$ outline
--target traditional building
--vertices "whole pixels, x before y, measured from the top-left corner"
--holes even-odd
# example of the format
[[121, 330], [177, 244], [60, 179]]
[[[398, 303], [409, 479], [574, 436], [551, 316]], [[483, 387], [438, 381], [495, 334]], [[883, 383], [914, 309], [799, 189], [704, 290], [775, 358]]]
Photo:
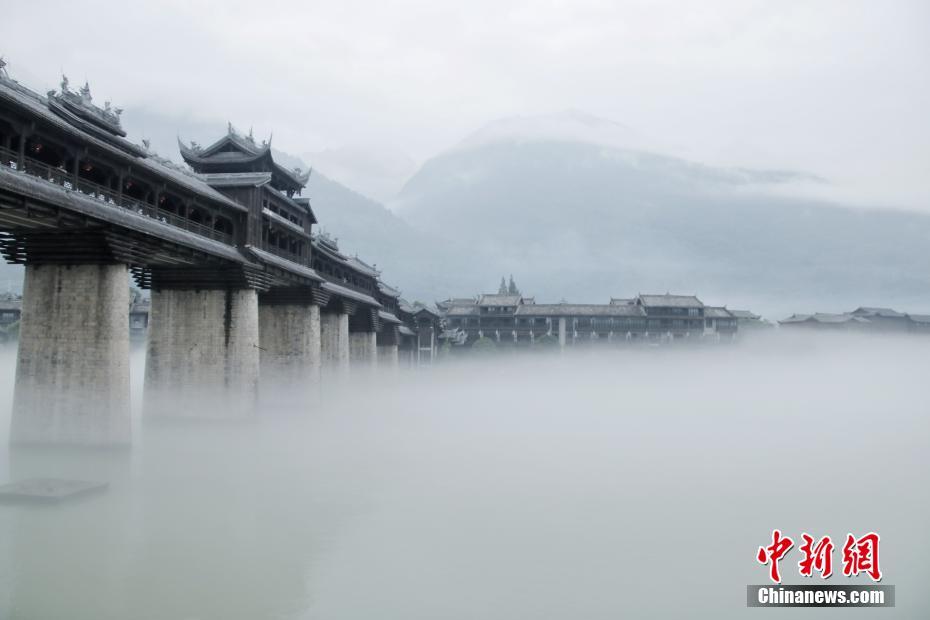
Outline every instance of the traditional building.
[[707, 306], [704, 310], [704, 335], [715, 335], [720, 338], [728, 338], [732, 339], [736, 336], [738, 328], [738, 321], [736, 316], [725, 307], [715, 307]]
[[792, 329], [810, 329], [826, 331], [852, 331], [868, 333], [930, 333], [927, 327], [927, 315], [911, 314], [896, 311], [890, 308], [880, 307], [860, 307], [850, 312], [836, 313], [794, 314], [778, 322], [781, 327]]
[[697, 297], [677, 295], [640, 295], [634, 298], [612, 298], [608, 304], [537, 304], [533, 298], [506, 294], [488, 294], [473, 298], [451, 298], [437, 304], [443, 311], [443, 337], [454, 344], [469, 345], [485, 337], [502, 346], [517, 346], [547, 342], [576, 346], [600, 342], [658, 341], [712, 336], [716, 339], [733, 339], [738, 331], [738, 320], [725, 308], [706, 308]]

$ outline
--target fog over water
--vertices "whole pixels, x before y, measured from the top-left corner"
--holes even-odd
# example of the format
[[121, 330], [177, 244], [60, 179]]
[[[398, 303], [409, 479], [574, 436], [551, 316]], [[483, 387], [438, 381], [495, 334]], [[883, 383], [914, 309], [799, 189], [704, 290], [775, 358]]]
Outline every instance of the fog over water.
[[[143, 425], [139, 419], [144, 352], [134, 352], [135, 448], [124, 452], [11, 450], [6, 446], [16, 351], [0, 350], [0, 482], [38, 476], [109, 481], [107, 492], [56, 505], [0, 504], [0, 618], [423, 618], [740, 618], [760, 613], [745, 607], [746, 585], [766, 583], [767, 568], [755, 563], [755, 553], [777, 527], [798, 541], [802, 532], [843, 540], [847, 533], [880, 532], [883, 583], [898, 587], [895, 610], [784, 609], [780, 617], [929, 617], [930, 488], [926, 483], [930, 455], [929, 340], [771, 336], [728, 347], [644, 349], [566, 355], [478, 357], [397, 376], [293, 411], [264, 410], [254, 423]], [[797, 546], [781, 564], [785, 583], [799, 583]], [[834, 553], [835, 572], [841, 572], [841, 548]], [[851, 582], [835, 574], [828, 584]]]

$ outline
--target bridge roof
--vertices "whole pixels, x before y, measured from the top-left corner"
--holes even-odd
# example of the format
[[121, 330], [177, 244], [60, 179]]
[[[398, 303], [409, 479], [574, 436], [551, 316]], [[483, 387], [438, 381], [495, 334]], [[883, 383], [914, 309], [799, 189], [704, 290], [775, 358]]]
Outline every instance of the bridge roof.
[[394, 314], [389, 312], [383, 311], [379, 311], [379, 317], [383, 320], [391, 323], [400, 324], [401, 322]]
[[379, 291], [383, 294], [389, 297], [395, 298], [399, 298], [401, 294], [399, 290], [395, 288], [390, 286], [379, 280], [378, 285]]
[[376, 279], [380, 276], [380, 272], [372, 266], [365, 263], [356, 257], [350, 257], [340, 252], [338, 247], [332, 239], [319, 234], [311, 235], [311, 242], [313, 250], [338, 262], [357, 273]]
[[37, 117], [55, 128], [63, 131], [72, 137], [89, 144], [125, 162], [130, 163], [214, 202], [221, 203], [227, 207], [241, 211], [246, 211], [244, 207], [216, 191], [194, 173], [186, 171], [148, 152], [143, 148], [115, 135], [108, 134], [102, 130], [94, 130], [93, 126], [62, 108], [55, 112], [49, 106], [49, 99], [34, 92], [11, 79], [0, 77], [0, 102], [5, 102], [26, 113]]
[[263, 262], [268, 263], [305, 278], [319, 282], [323, 282], [325, 280], [311, 268], [278, 256], [251, 245], [244, 246], [250, 253]]
[[73, 212], [82, 214], [99, 221], [120, 226], [127, 229], [152, 235], [154, 237], [181, 244], [236, 263], [248, 265], [253, 264], [237, 248], [185, 230], [150, 217], [113, 204], [108, 204], [75, 191], [71, 191], [38, 178], [0, 166], [0, 187], [8, 188], [17, 194], [50, 204], [64, 206]]
[[333, 294], [339, 296], [366, 304], [378, 308], [383, 307], [380, 303], [372, 297], [366, 294], [332, 282], [327, 280], [322, 283], [321, 287]]

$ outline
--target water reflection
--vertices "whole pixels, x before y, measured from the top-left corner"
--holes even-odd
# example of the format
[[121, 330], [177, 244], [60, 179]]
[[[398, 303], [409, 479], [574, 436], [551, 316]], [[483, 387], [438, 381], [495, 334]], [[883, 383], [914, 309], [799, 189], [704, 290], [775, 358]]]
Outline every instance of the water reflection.
[[[773, 527], [841, 537], [848, 531], [880, 531], [886, 582], [899, 587], [894, 617], [921, 617], [929, 608], [919, 597], [930, 572], [922, 558], [929, 549], [930, 492], [925, 484], [930, 426], [925, 376], [928, 345], [904, 341], [827, 342], [793, 346], [767, 345], [710, 351], [643, 351], [589, 359], [483, 360], [402, 377], [395, 383], [352, 392], [299, 411], [266, 411], [252, 424], [136, 425], [136, 448], [130, 452], [42, 451], [1, 448], [0, 481], [37, 475], [108, 480], [107, 493], [55, 506], [0, 505], [0, 609], [22, 618], [489, 618], [744, 617], [745, 585], [765, 579], [752, 558]], [[13, 357], [2, 353], [3, 415], [8, 416]], [[137, 354], [133, 377], [143, 376]], [[787, 582], [801, 581], [789, 567]]]

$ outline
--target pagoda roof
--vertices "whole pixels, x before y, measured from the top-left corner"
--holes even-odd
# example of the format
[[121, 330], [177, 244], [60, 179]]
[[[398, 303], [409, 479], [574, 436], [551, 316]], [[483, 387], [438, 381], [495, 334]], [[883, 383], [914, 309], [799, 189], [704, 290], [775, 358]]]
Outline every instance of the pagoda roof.
[[263, 164], [273, 175], [275, 184], [296, 190], [302, 189], [309, 180], [310, 172], [297, 169], [290, 170], [275, 162], [271, 148], [271, 138], [257, 145], [252, 135], [242, 136], [229, 122], [227, 134], [207, 147], [202, 147], [192, 141], [188, 146], [179, 137], [178, 142], [181, 155], [188, 164], [197, 169], [243, 166], [253, 164]]
[[201, 175], [207, 183], [213, 187], [258, 187], [270, 183], [272, 179], [272, 172], [239, 172], [237, 173], [206, 173]]

